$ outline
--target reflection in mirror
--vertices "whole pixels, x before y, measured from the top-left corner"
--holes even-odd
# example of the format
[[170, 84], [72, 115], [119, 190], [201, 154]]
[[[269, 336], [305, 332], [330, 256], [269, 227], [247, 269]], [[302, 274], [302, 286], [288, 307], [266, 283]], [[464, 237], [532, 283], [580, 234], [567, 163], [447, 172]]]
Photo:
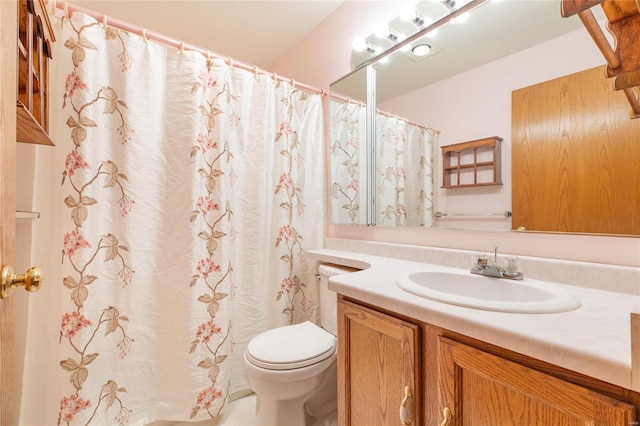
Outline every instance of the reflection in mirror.
[[[387, 63], [377, 63], [376, 90], [378, 109], [440, 130], [435, 142], [436, 210], [444, 214], [436, 219], [436, 227], [498, 229], [519, 229], [519, 224], [505, 212], [512, 211], [512, 177], [526, 171], [512, 168], [512, 154], [520, 136], [512, 133], [512, 94], [520, 89], [603, 65], [604, 59], [577, 18], [569, 20], [560, 16], [560, 0], [538, 1], [504, 1], [485, 4], [473, 11], [465, 23], [441, 27], [432, 40], [438, 51], [416, 62], [399, 49], [389, 57]], [[502, 144], [503, 186], [443, 189], [441, 147], [484, 138], [498, 136], [504, 139]], [[549, 105], [536, 105], [545, 122], [566, 121], [566, 116], [553, 116], [554, 112], [571, 105], [565, 97], [573, 91], [568, 88], [559, 88]], [[579, 123], [575, 121], [552, 136], [559, 141], [576, 140], [577, 132], [614, 135], [595, 131], [604, 127], [584, 120]], [[572, 226], [578, 219], [592, 217], [592, 211], [576, 211], [578, 203], [568, 202], [571, 207], [562, 213], [566, 218], [567, 227], [556, 229], [527, 228], [528, 230], [594, 232], [587, 229]], [[578, 157], [565, 158], [576, 172], [592, 170], [591, 166], [571, 162]], [[545, 159], [531, 150], [531, 156], [546, 164], [554, 164], [561, 160], [559, 155]], [[536, 135], [530, 132], [525, 135], [530, 150], [535, 149]], [[608, 196], [619, 190], [608, 184], [598, 189]], [[608, 149], [621, 149], [623, 145], [609, 136]], [[537, 191], [551, 190], [534, 176]], [[615, 120], [629, 121], [626, 111]], [[603, 100], [600, 107], [611, 109], [610, 104]], [[607, 129], [618, 126], [617, 122], [609, 122]], [[570, 191], [564, 191], [561, 196], [575, 195]], [[560, 212], [545, 212], [553, 218]], [[602, 84], [611, 86], [603, 76]], [[377, 152], [377, 162], [384, 161]], [[378, 220], [384, 211], [375, 213]], [[636, 233], [632, 229], [620, 233]], [[625, 99], [618, 91], [615, 95]], [[602, 14], [596, 17], [602, 22]], [[576, 180], [575, 187], [582, 185]], [[627, 155], [638, 155], [629, 151]]]
[[330, 214], [331, 224], [346, 225], [367, 225], [366, 160], [366, 109], [367, 93], [366, 68], [362, 68], [331, 84], [330, 89]]
[[434, 225], [434, 147], [438, 134], [436, 130], [378, 109], [376, 115], [375, 145], [376, 165], [376, 193], [375, 197], [376, 225], [383, 226], [395, 226], [399, 225], [429, 227]]

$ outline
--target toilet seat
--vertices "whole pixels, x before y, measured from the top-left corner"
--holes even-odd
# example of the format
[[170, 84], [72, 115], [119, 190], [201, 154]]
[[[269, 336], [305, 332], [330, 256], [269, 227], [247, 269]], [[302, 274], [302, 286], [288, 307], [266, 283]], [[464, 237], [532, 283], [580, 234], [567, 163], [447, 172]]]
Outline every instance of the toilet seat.
[[271, 370], [289, 370], [301, 368], [323, 361], [335, 353], [336, 349], [336, 340], [335, 336], [309, 321], [289, 326], [280, 327], [261, 333], [253, 338], [248, 344], [246, 355], [248, 361], [259, 367]]

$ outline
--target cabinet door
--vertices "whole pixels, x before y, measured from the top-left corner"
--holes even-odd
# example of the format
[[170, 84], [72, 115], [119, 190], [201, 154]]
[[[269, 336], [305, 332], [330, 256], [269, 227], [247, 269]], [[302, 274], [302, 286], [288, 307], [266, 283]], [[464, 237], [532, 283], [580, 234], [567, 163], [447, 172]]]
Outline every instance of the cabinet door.
[[440, 412], [450, 408], [451, 418], [447, 425], [468, 426], [520, 425], [525, 426], [628, 426], [636, 420], [635, 408], [630, 405], [562, 380], [453, 341], [440, 337], [438, 354], [439, 376], [439, 394]]
[[405, 412], [406, 425], [420, 425], [421, 399], [420, 374], [418, 368], [420, 364], [419, 343], [419, 330], [417, 326], [390, 316], [344, 301], [340, 300], [338, 306], [338, 413], [340, 425], [362, 425], [366, 426], [385, 425], [401, 425], [401, 411]]

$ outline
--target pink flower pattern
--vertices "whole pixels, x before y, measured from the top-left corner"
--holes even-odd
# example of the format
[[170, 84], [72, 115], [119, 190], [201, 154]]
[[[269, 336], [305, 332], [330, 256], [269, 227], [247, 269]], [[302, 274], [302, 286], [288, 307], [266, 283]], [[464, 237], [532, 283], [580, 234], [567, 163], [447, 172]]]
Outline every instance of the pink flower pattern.
[[118, 356], [120, 359], [126, 358], [125, 357], [131, 350], [131, 348], [132, 344], [135, 340], [125, 335], [121, 341], [117, 344], [117, 346], [120, 351], [120, 352]]
[[280, 287], [281, 291], [283, 291], [288, 294], [292, 289], [294, 287], [294, 283], [292, 279], [293, 278], [286, 276], [282, 281]]
[[70, 152], [67, 156], [65, 160], [65, 170], [69, 176], [73, 176], [76, 170], [81, 169], [89, 169], [90, 167], [88, 163], [84, 160], [83, 156], [74, 150]]
[[199, 73], [199, 78], [205, 88], [213, 88], [217, 86], [217, 80], [207, 72], [203, 71]]
[[293, 235], [293, 228], [289, 225], [283, 225], [279, 230], [279, 238], [284, 239], [282, 240], [288, 241]]
[[218, 399], [222, 397], [222, 392], [214, 387], [212, 386], [202, 391], [198, 394], [197, 401], [198, 405], [207, 409], [211, 408], [214, 402]]
[[76, 336], [77, 332], [83, 328], [87, 328], [92, 326], [92, 322], [79, 313], [75, 311], [71, 313], [66, 313], [62, 316], [61, 327], [61, 333], [64, 338], [72, 338]]
[[220, 210], [219, 204], [215, 202], [211, 199], [209, 195], [198, 197], [198, 201], [196, 206], [199, 211], [204, 215], [211, 211], [216, 211]]
[[80, 89], [85, 89], [88, 87], [86, 83], [82, 81], [80, 77], [77, 74], [75, 70], [67, 76], [65, 84], [65, 93], [69, 96], [73, 96], [75, 90]]
[[221, 271], [221, 267], [213, 262], [210, 258], [202, 258], [198, 263], [196, 270], [200, 276], [204, 278], [208, 278], [211, 273]]
[[119, 140], [122, 145], [124, 145], [131, 141], [133, 136], [134, 131], [128, 124], [123, 122], [123, 124], [117, 129], [120, 135], [120, 139]]
[[279, 184], [284, 188], [288, 188], [292, 187], [293, 183], [292, 176], [288, 173], [284, 173], [280, 176], [279, 180]]
[[120, 209], [120, 216], [123, 217], [129, 214], [132, 210], [133, 206], [136, 202], [124, 193], [123, 195], [118, 201], [118, 202]]
[[62, 397], [60, 401], [60, 405], [59, 418], [65, 422], [69, 422], [73, 420], [76, 414], [77, 414], [82, 410], [89, 408], [91, 405], [91, 400], [85, 400], [77, 395], [73, 394], [67, 397]]
[[202, 343], [208, 343], [213, 336], [221, 333], [221, 328], [216, 326], [211, 320], [206, 322], [199, 325], [196, 334], [196, 338]]
[[218, 147], [218, 142], [214, 140], [207, 134], [199, 134], [197, 140], [198, 144], [201, 148], [205, 152], [210, 149], [217, 149]]
[[82, 248], [90, 248], [91, 244], [80, 234], [75, 229], [73, 231], [66, 233], [64, 239], [64, 254], [71, 256], [75, 255], [76, 251]]

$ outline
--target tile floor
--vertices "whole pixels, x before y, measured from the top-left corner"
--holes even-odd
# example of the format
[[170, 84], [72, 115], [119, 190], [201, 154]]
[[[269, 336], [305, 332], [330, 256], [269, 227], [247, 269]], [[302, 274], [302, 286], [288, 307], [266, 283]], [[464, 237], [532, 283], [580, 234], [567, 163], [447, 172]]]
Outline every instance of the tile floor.
[[[214, 421], [210, 420], [195, 423], [191, 422], [171, 423], [162, 423], [163, 426], [261, 426], [256, 422], [255, 415], [256, 396], [252, 394], [236, 400], [230, 403], [229, 408], [225, 410], [225, 414], [220, 418]], [[312, 426], [337, 426], [337, 421], [333, 415], [331, 418], [323, 419], [316, 422]], [[157, 422], [149, 426], [159, 426], [161, 423]]]

